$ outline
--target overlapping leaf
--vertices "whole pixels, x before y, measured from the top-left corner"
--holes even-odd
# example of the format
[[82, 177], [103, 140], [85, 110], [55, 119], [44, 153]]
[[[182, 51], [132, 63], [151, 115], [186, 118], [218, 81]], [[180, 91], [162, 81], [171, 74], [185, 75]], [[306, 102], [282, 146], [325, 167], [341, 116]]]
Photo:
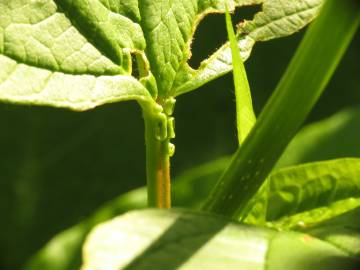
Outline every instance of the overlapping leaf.
[[[20, 0], [7, 1], [0, 0], [0, 100], [14, 103], [45, 105], [68, 108], [76, 110], [86, 110], [105, 103], [133, 99], [137, 100], [150, 99], [150, 91], [152, 96], [156, 95], [145, 81], [144, 86], [131, 75], [133, 66], [131, 54], [136, 54], [144, 69], [142, 76], [154, 76], [157, 84], [150, 87], [158, 90], [162, 98], [191, 90], [211, 79], [220, 76], [231, 69], [231, 62], [222, 60], [231, 58], [226, 46], [218, 51], [196, 73], [188, 68], [187, 61], [190, 56], [190, 44], [197, 24], [208, 12], [225, 12], [225, 1], [219, 0], [154, 1], [150, 0], [113, 1], [91, 0], [60, 1], [56, 0], [36, 0], [32, 1]], [[273, 38], [289, 34], [307, 24], [315, 16], [320, 0], [304, 0], [295, 5], [295, 1], [284, 1], [290, 3], [281, 7], [283, 12], [269, 13], [273, 4], [281, 1], [264, 1], [264, 16], [270, 13], [269, 22], [265, 25], [271, 25], [272, 21], [282, 19], [283, 31], [271, 35], [264, 33], [261, 38]], [[253, 40], [249, 43], [240, 38], [239, 44], [243, 52], [249, 55], [252, 44], [258, 36], [259, 29], [267, 29], [268, 26], [260, 25], [261, 14], [252, 23], [248, 23], [246, 27], [257, 28], [248, 33], [246, 40]], [[260, 4], [261, 0], [237, 0], [229, 2], [232, 11], [237, 6]], [[305, 4], [309, 5], [306, 11], [302, 10]], [[303, 16], [294, 22], [294, 16]], [[292, 27], [285, 26], [291, 21]]]
[[348, 256], [346, 252], [330, 244], [314, 238], [308, 235], [292, 232], [279, 232], [272, 230], [247, 226], [229, 222], [218, 217], [200, 213], [192, 213], [181, 211], [144, 210], [132, 212], [96, 227], [89, 236], [84, 247], [84, 261], [82, 270], [93, 269], [155, 269], [159, 266], [163, 269], [261, 269], [349, 269], [355, 259]]

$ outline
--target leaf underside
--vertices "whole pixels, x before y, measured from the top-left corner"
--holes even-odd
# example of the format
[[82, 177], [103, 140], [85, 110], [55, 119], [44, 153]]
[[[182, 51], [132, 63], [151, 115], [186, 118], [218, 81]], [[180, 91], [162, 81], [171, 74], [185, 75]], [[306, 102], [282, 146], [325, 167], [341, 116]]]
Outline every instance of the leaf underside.
[[[190, 56], [190, 46], [195, 29], [202, 18], [209, 13], [225, 11], [225, 1], [217, 0], [176, 0], [172, 1], [134, 0], [125, 1], [85, 0], [30, 0], [0, 0], [0, 100], [14, 103], [55, 106], [78, 110], [87, 110], [102, 104], [126, 100], [150, 101], [158, 96], [162, 98], [179, 95], [197, 88], [201, 85], [226, 73], [231, 70], [231, 56], [227, 43], [205, 61], [198, 70], [191, 70], [187, 63]], [[316, 16], [321, 0], [284, 1], [237, 0], [229, 1], [231, 11], [236, 7], [263, 3], [263, 12], [256, 15], [253, 21], [244, 22], [238, 30], [238, 43], [244, 61], [249, 55], [254, 42], [289, 35], [305, 26]], [[140, 55], [145, 68], [142, 81], [132, 76], [132, 54]], [[152, 95], [146, 80], [156, 83], [151, 86], [159, 92]]]

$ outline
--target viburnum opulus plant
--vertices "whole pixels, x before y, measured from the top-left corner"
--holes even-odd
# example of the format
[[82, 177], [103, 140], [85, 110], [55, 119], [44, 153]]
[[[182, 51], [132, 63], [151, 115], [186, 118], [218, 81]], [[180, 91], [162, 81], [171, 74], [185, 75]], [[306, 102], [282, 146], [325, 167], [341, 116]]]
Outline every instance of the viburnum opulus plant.
[[[145, 124], [147, 188], [148, 207], [171, 208], [170, 177], [170, 159], [175, 150], [172, 140], [175, 136], [173, 111], [177, 98], [233, 70], [235, 89], [239, 147], [209, 195], [190, 199], [201, 203], [201, 211], [169, 210], [146, 210], [132, 212], [99, 226], [90, 235], [84, 247], [83, 269], [339, 269], [338, 267], [353, 267], [358, 261], [360, 247], [358, 218], [360, 201], [360, 161], [356, 159], [345, 159], [307, 164], [271, 172], [278, 159], [321, 94], [359, 26], [360, 18], [360, 3], [355, 0], [172, 0], [31, 0], [0, 0], [0, 100], [14, 103], [60, 107], [78, 111], [85, 111], [104, 104], [135, 99], [141, 107]], [[291, 63], [268, 102], [256, 120], [252, 107], [250, 90], [243, 63], [248, 58], [255, 43], [293, 34], [314, 20], [320, 10], [320, 15], [309, 28]], [[203, 17], [211, 13], [224, 13], [245, 6], [261, 4], [262, 9], [251, 20], [240, 22], [234, 34], [229, 13], [226, 20], [229, 40], [194, 70], [187, 62], [191, 56], [191, 43], [197, 26]], [[78, 232], [76, 240], [71, 240], [66, 233], [53, 240], [27, 264], [26, 269], [78, 269], [80, 265], [79, 251], [89, 230], [96, 224], [116, 214], [94, 214]], [[54, 247], [68, 255], [59, 259], [53, 251]], [[122, 206], [130, 210], [133, 206], [123, 197]], [[177, 184], [191, 186], [195, 180]], [[248, 226], [234, 221], [253, 225]]]

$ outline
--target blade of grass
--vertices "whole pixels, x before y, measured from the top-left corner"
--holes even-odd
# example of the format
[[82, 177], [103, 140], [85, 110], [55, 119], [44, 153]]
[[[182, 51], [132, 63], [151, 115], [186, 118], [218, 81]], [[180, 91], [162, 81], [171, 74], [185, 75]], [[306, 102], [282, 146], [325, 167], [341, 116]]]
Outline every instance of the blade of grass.
[[287, 70], [270, 99], [267, 103], [255, 125], [242, 146], [234, 155], [230, 164], [220, 179], [203, 207], [204, 210], [235, 218], [242, 218], [246, 213], [247, 205], [264, 181], [283, 151], [302, 123], [322, 93], [351, 41], [360, 23], [360, 4], [358, 0], [327, 0], [324, 5], [318, 18], [309, 28]]
[[229, 13], [228, 4], [226, 4], [226, 26], [231, 49], [233, 69], [233, 76], [235, 89], [236, 105], [236, 112], [238, 137], [239, 145], [244, 141], [246, 137], [249, 133], [254, 125], [256, 121], [255, 115], [253, 109], [250, 88], [247, 77], [245, 68], [243, 62], [241, 58], [239, 49], [234, 31], [232, 24], [231, 18]]
[[[246, 73], [245, 67], [241, 57], [239, 48], [237, 44], [237, 41], [233, 27], [228, 7], [226, 4], [226, 10], [225, 17], [226, 25], [231, 52], [232, 57], [233, 73], [233, 77], [235, 89], [236, 111], [236, 120], [237, 126], [238, 140], [239, 146], [243, 143], [245, 139], [250, 132], [256, 122], [255, 114], [253, 110], [251, 94], [250, 88]], [[264, 211], [258, 213], [257, 220], [265, 225], [266, 217], [266, 208], [267, 200], [262, 205], [262, 209], [260, 209]], [[262, 188], [266, 191], [268, 190], [268, 185], [264, 184]], [[250, 207], [254, 206], [254, 202]]]

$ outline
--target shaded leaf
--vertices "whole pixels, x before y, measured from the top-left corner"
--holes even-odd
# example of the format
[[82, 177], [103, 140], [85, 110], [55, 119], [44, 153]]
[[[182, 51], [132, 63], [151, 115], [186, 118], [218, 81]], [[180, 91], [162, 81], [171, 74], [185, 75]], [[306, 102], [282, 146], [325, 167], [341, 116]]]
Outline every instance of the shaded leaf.
[[359, 207], [341, 215], [325, 221], [315, 226], [311, 226], [306, 228], [302, 228], [299, 230], [308, 233], [326, 241], [338, 247], [355, 256], [360, 257], [360, 221], [359, 217], [360, 213], [360, 207]]
[[341, 111], [328, 118], [311, 124], [304, 127], [294, 138], [283, 153], [276, 166], [278, 168], [307, 162], [331, 159], [343, 157], [360, 157], [360, 142], [359, 138], [360, 130], [360, 106], [349, 108]]
[[[100, 223], [131, 210], [141, 208], [145, 208], [147, 199], [146, 190], [146, 186], [123, 194], [116, 199], [108, 203], [84, 221], [58, 234], [52, 239], [34, 256], [29, 260], [24, 269], [29, 270], [78, 270], [81, 264], [81, 248], [87, 235], [93, 227]], [[173, 204], [176, 206], [185, 206], [193, 208], [197, 208], [209, 192], [211, 187], [215, 182], [228, 162], [228, 158], [224, 158], [210, 162], [187, 171], [185, 173], [174, 179], [173, 188]], [[57, 250], [62, 250], [62, 256], [58, 255]]]
[[279, 232], [272, 230], [242, 225], [224, 220], [218, 217], [200, 213], [194, 213], [175, 210], [170, 211], [154, 210], [144, 210], [131, 212], [100, 225], [91, 232], [84, 246], [84, 257], [83, 270], [90, 269], [156, 269], [160, 264], [162, 269], [217, 269], [221, 268], [232, 269], [285, 269], [289, 267], [293, 269], [336, 269], [343, 267], [348, 270], [356, 261], [346, 255], [346, 253], [336, 247], [307, 235], [293, 232]]

